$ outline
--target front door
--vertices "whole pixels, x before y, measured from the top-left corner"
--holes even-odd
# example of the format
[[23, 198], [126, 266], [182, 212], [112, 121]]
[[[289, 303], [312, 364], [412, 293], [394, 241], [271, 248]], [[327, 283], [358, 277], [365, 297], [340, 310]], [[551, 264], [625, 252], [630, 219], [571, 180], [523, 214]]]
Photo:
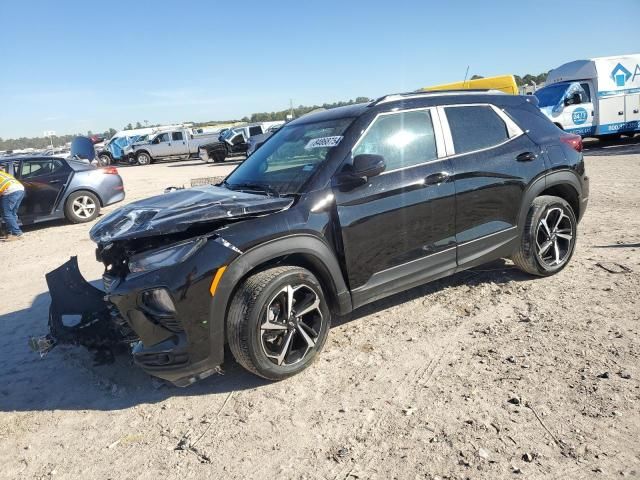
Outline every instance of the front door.
[[576, 84], [572, 85], [573, 89], [570, 86], [564, 98], [569, 98], [576, 102], [564, 106], [561, 115], [561, 123], [565, 128], [566, 131], [583, 136], [588, 136], [595, 133], [595, 114], [590, 83], [584, 82], [579, 84], [580, 88]]
[[28, 223], [51, 215], [58, 203], [72, 173], [71, 169], [65, 161], [53, 158], [41, 159], [26, 159], [21, 161], [18, 180], [25, 186], [25, 196], [19, 210], [19, 216], [23, 222]]
[[165, 132], [160, 134], [152, 141], [153, 147], [153, 157], [164, 157], [172, 155], [171, 146], [171, 140], [169, 132]]
[[518, 238], [517, 224], [523, 196], [527, 186], [539, 172], [544, 171], [544, 159], [538, 146], [508, 117], [500, 110], [490, 104], [438, 107], [442, 118], [446, 117], [445, 138], [453, 169], [456, 193], [456, 239], [458, 246], [458, 265], [466, 267], [486, 261], [490, 257], [500, 257], [511, 247], [511, 243]]
[[368, 179], [365, 184], [346, 190], [342, 187], [333, 187], [341, 230], [343, 250], [354, 307], [449, 273], [455, 268], [455, 193], [453, 183], [449, 177], [451, 166], [445, 155], [441, 129], [435, 109], [418, 110], [380, 114], [374, 119], [351, 152], [351, 158], [361, 154], [376, 154], [384, 156], [386, 168], [382, 174]]

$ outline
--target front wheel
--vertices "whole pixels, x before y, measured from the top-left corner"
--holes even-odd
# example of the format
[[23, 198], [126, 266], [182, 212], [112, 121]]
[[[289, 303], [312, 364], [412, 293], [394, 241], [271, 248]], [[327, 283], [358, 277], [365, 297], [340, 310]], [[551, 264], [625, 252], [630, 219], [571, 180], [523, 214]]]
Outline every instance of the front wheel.
[[65, 215], [68, 220], [73, 223], [84, 223], [94, 220], [98, 215], [100, 211], [100, 203], [95, 194], [85, 191], [80, 191], [70, 195], [67, 200], [65, 206]]
[[111, 157], [108, 155], [104, 154], [100, 154], [98, 158], [98, 159], [100, 166], [107, 166], [111, 164]]
[[136, 158], [138, 165], [145, 166], [151, 164], [152, 159], [148, 152], [139, 152]]
[[321, 286], [313, 274], [306, 269], [292, 266], [283, 266], [262, 271], [251, 276], [240, 286], [232, 301], [227, 318], [227, 330], [229, 345], [234, 357], [244, 368], [257, 375], [270, 380], [280, 380], [298, 373], [310, 365], [322, 349], [327, 338], [331, 320], [331, 314]]
[[575, 214], [572, 208], [564, 199], [553, 196], [541, 196], [534, 199], [529, 211], [518, 250], [512, 257], [514, 264], [524, 271], [534, 275], [547, 276], [557, 273], [567, 265], [572, 256], [575, 249], [577, 234], [577, 222]]

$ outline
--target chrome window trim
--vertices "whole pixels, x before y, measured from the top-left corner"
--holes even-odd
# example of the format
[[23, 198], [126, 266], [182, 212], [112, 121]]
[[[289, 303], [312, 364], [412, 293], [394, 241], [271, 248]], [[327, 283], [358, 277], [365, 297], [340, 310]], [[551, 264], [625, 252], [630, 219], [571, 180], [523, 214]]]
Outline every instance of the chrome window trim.
[[436, 145], [436, 151], [437, 157], [423, 162], [393, 169], [384, 171], [379, 175], [383, 175], [403, 170], [420, 166], [438, 161], [446, 158], [445, 137], [441, 127], [440, 117], [435, 106], [428, 107], [420, 107], [408, 109], [394, 109], [390, 111], [378, 113], [362, 133], [350, 151], [352, 157], [355, 149], [359, 146], [363, 139], [380, 117], [400, 114], [418, 111], [424, 111], [429, 112], [433, 128]]
[[[440, 117], [445, 139], [445, 144], [447, 149], [448, 157], [449, 158], [487, 151], [504, 145], [516, 138], [524, 134], [524, 132], [504, 111], [493, 104], [487, 103], [472, 103], [468, 104], [463, 104], [441, 105], [437, 107]], [[456, 154], [453, 142], [450, 126], [446, 115], [445, 108], [465, 107], [480, 106], [490, 107], [504, 122], [509, 136], [504, 142], [484, 148]]]

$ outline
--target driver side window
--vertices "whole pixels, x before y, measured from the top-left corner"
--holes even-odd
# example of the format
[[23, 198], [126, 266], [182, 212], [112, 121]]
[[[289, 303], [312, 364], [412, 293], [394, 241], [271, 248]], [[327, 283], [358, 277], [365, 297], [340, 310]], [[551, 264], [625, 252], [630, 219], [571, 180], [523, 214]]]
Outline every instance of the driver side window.
[[434, 130], [430, 112], [423, 110], [398, 113], [387, 115], [382, 115], [375, 119], [373, 123], [353, 152], [353, 156], [361, 154], [375, 154], [384, 156], [388, 171], [404, 168], [426, 162], [437, 158], [437, 150]]

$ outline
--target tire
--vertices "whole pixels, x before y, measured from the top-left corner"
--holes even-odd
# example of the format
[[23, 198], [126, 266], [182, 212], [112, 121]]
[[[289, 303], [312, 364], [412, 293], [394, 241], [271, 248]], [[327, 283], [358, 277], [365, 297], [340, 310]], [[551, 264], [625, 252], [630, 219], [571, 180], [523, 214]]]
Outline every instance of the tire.
[[103, 166], [107, 166], [111, 164], [111, 158], [110, 156], [105, 154], [102, 154], [98, 156], [99, 165]]
[[67, 199], [65, 206], [65, 217], [72, 223], [85, 223], [94, 220], [98, 215], [100, 211], [100, 202], [97, 196], [91, 192], [85, 191], [79, 191], [71, 194]]
[[224, 152], [217, 151], [213, 153], [213, 159], [214, 163], [223, 163], [225, 160], [226, 156]]
[[139, 152], [136, 157], [137, 163], [139, 165], [144, 166], [149, 165], [152, 163], [152, 159], [149, 153], [145, 151], [141, 152]]
[[553, 196], [541, 196], [534, 199], [528, 213], [521, 240], [518, 250], [512, 257], [513, 263], [522, 270], [528, 273], [539, 276], [550, 276], [562, 270], [569, 262], [574, 252], [577, 238], [577, 223], [575, 213], [569, 204], [561, 198]]
[[[227, 337], [230, 348], [237, 362], [250, 372], [266, 379], [275, 381], [285, 379], [302, 371], [312, 363], [324, 346], [331, 323], [331, 314], [321, 286], [313, 274], [306, 269], [292, 266], [283, 266], [265, 270], [251, 276], [240, 285], [231, 303], [227, 318]], [[311, 309], [299, 317], [294, 316], [296, 301]], [[287, 319], [289, 292], [293, 298], [292, 315]]]

